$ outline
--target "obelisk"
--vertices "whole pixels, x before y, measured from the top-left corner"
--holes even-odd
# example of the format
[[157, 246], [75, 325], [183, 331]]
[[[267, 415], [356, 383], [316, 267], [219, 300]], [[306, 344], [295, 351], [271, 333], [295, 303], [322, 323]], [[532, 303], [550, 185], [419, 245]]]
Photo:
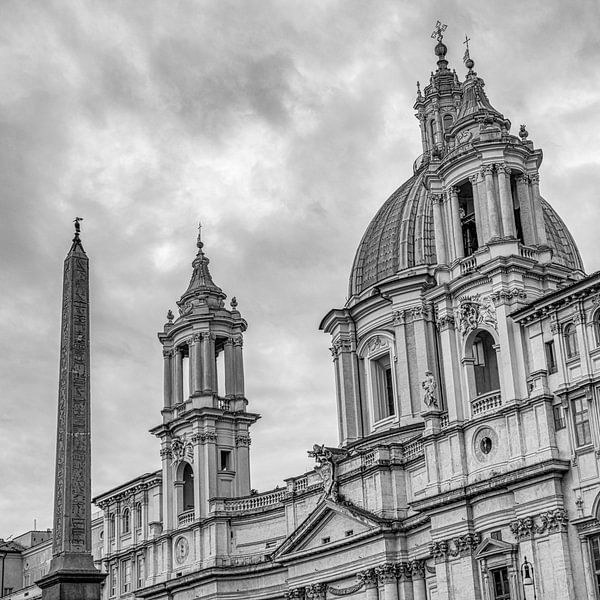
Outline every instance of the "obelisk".
[[54, 509], [53, 556], [48, 574], [36, 583], [42, 590], [42, 600], [100, 600], [100, 584], [106, 576], [95, 568], [91, 552], [91, 491], [90, 390], [89, 313], [89, 263], [80, 239], [80, 217], [75, 219], [75, 235], [64, 265], [57, 431]]

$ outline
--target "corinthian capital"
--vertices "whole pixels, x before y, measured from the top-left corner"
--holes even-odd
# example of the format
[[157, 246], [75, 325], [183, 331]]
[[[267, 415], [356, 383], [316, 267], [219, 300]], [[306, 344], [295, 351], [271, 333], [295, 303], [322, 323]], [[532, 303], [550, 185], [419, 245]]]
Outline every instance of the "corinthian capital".
[[529, 174], [529, 179], [532, 184], [539, 184], [539, 173], [535, 172]]
[[499, 163], [497, 164], [496, 165], [496, 169], [499, 174], [506, 175], [510, 175], [511, 171], [511, 170], [506, 163]]
[[433, 205], [434, 204], [442, 204], [443, 202], [443, 194], [431, 193], [430, 196]]
[[479, 181], [479, 173], [476, 173], [468, 177], [471, 184], [475, 186]]
[[494, 166], [491, 164], [487, 164], [482, 166], [481, 172], [484, 176], [491, 175], [493, 174]]

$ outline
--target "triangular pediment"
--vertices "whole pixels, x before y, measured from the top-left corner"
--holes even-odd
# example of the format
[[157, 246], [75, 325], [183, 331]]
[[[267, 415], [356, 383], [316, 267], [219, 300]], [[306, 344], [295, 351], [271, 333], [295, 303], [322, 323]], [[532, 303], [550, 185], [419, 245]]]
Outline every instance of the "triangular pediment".
[[271, 557], [280, 560], [290, 555], [297, 553], [326, 550], [333, 544], [345, 541], [349, 542], [356, 536], [379, 530], [387, 521], [349, 503], [339, 504], [330, 500], [325, 500], [317, 506], [305, 520], [281, 545]]
[[474, 554], [476, 559], [480, 559], [501, 554], [505, 555], [516, 551], [516, 546], [507, 542], [490, 538], [484, 538], [476, 549]]

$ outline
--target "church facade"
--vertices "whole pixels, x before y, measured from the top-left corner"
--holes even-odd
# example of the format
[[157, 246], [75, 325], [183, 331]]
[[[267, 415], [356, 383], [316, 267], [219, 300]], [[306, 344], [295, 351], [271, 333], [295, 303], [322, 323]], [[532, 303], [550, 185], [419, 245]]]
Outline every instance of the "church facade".
[[449, 68], [441, 33], [435, 49], [437, 68], [415, 101], [423, 152], [414, 165], [414, 175], [391, 195], [368, 226], [353, 261], [347, 305], [329, 311], [319, 326], [331, 339], [339, 429], [339, 447], [313, 446], [314, 471], [285, 479], [285, 486], [259, 494], [250, 489], [250, 430], [258, 418], [244, 390], [243, 338], [247, 325], [237, 307], [213, 281], [199, 234], [191, 282], [158, 336], [164, 356], [164, 400], [159, 423], [152, 431], [160, 448], [161, 466], [94, 499], [103, 514], [94, 521], [95, 558], [108, 575], [102, 592], [105, 600], [136, 597], [150, 600], [235, 599], [463, 600], [600, 599], [600, 274], [586, 275], [575, 242], [559, 216], [540, 194], [541, 149], [536, 149], [524, 126], [513, 136], [510, 121], [492, 105], [469, 57], [464, 82]]

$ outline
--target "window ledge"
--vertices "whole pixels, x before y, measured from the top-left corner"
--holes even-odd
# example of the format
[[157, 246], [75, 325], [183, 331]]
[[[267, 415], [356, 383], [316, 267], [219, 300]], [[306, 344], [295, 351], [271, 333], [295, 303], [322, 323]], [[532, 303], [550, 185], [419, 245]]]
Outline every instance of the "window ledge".
[[570, 366], [576, 363], [580, 362], [581, 358], [579, 354], [578, 355], [568, 358], [565, 361], [566, 365]]

